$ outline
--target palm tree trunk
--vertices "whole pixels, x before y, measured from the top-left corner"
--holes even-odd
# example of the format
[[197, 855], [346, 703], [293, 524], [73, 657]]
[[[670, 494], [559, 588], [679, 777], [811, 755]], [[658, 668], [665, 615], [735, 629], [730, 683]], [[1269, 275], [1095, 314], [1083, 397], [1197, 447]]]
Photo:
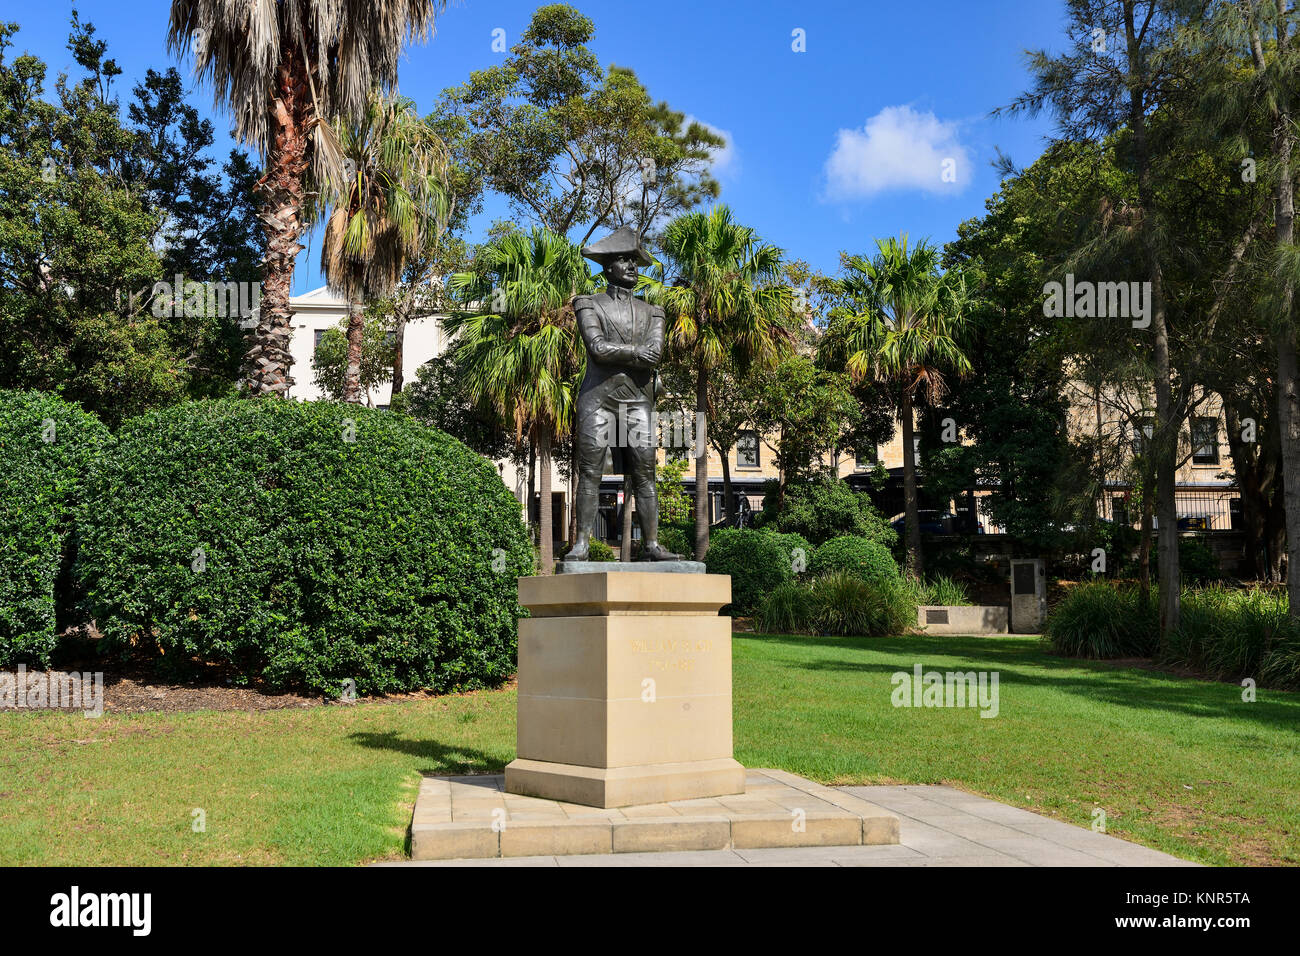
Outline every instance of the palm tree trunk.
[[403, 370], [404, 358], [404, 336], [406, 324], [405, 318], [399, 310], [396, 319], [394, 329], [393, 362], [391, 395], [396, 396], [402, 392], [404, 385], [404, 374]]
[[912, 397], [910, 387], [904, 383], [901, 402], [902, 418], [904, 476], [905, 512], [906, 565], [909, 574], [920, 581], [923, 574], [923, 563], [919, 522], [919, 514], [914, 447], [914, 430]]
[[700, 453], [696, 460], [695, 476], [696, 480], [695, 495], [695, 554], [698, 561], [703, 561], [708, 551], [709, 541], [708, 449], [707, 438], [707, 375], [702, 363], [697, 370], [696, 396], [697, 402], [696, 408], [698, 435], [705, 440], [700, 440]]
[[342, 397], [342, 401], [359, 404], [361, 400], [360, 371], [362, 355], [364, 324], [364, 315], [357, 303], [350, 302], [349, 318], [346, 335], [347, 341], [345, 377]]
[[305, 61], [296, 46], [290, 44], [277, 72], [271, 116], [273, 125], [267, 157], [266, 172], [256, 186], [260, 201], [258, 213], [265, 235], [264, 276], [258, 326], [251, 332], [249, 346], [242, 363], [244, 386], [250, 396], [275, 395], [283, 398], [295, 380], [289, 375], [293, 361], [289, 348], [292, 333], [290, 301], [296, 256], [305, 247], [298, 241], [303, 229], [301, 214], [304, 204], [303, 175], [308, 165], [307, 150], [313, 113]]
[[543, 430], [537, 437], [538, 463], [540, 474], [539, 529], [540, 575], [551, 575], [554, 569], [553, 520], [551, 501], [551, 436]]
[[623, 495], [624, 503], [621, 515], [620, 546], [620, 561], [625, 563], [632, 561], [633, 495], [631, 475], [625, 475], [623, 483]]

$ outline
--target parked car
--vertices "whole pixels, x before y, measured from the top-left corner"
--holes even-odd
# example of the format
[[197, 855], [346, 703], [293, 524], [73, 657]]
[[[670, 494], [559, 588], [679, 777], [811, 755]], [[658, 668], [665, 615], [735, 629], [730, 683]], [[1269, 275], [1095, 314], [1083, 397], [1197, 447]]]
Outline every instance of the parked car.
[[[943, 512], [933, 509], [921, 509], [918, 513], [920, 532], [927, 534], [952, 534], [955, 523], [959, 520], [953, 513]], [[905, 516], [900, 516], [891, 522], [891, 526], [902, 536], [905, 532]]]

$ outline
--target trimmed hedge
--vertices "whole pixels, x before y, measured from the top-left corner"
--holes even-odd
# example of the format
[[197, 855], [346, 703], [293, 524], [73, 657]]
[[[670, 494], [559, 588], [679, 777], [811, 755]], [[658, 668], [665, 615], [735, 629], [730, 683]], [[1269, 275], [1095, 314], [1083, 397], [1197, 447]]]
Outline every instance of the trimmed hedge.
[[98, 456], [109, 439], [109, 431], [97, 418], [53, 395], [37, 392], [0, 391], [0, 554], [0, 667], [10, 667], [20, 663], [47, 667], [56, 642], [57, 619], [66, 608], [67, 596], [60, 593], [73, 547], [71, 513], [80, 482], [89, 463]]
[[830, 539], [818, 547], [812, 556], [808, 570], [814, 577], [840, 571], [849, 572], [866, 581], [877, 582], [890, 582], [898, 580], [902, 575], [889, 549], [878, 541], [856, 536], [843, 536]]
[[723, 609], [723, 613], [746, 614], [753, 610], [767, 594], [783, 583], [794, 579], [791, 557], [779, 537], [762, 530], [723, 528], [713, 533], [705, 560], [707, 574], [730, 574], [732, 581], [732, 604]]
[[532, 548], [518, 506], [490, 463], [445, 434], [402, 416], [352, 405], [268, 400], [194, 402], [128, 420], [119, 431], [114, 455], [93, 468], [78, 515], [82, 544], [76, 566], [108, 649], [150, 656], [171, 676], [190, 676], [213, 664], [243, 680], [258, 677], [274, 688], [296, 686], [336, 696], [352, 680], [358, 693], [399, 692], [422, 688], [445, 692], [500, 684], [513, 673], [516, 648], [516, 575], [532, 573]]

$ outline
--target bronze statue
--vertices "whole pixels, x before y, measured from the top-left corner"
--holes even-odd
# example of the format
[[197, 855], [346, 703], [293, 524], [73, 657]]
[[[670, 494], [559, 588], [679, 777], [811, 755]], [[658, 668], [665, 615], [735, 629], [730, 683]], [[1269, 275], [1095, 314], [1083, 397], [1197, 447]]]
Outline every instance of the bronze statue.
[[658, 520], [655, 481], [656, 450], [655, 431], [656, 368], [662, 358], [665, 336], [665, 311], [633, 296], [639, 267], [651, 264], [633, 228], [626, 226], [582, 250], [582, 256], [601, 264], [608, 286], [603, 293], [575, 298], [577, 322], [587, 353], [586, 373], [578, 395], [575, 434], [579, 474], [576, 502], [577, 538], [565, 561], [587, 561], [607, 448], [622, 460], [622, 469], [631, 476], [643, 541], [641, 560], [672, 561], [681, 559], [657, 543]]

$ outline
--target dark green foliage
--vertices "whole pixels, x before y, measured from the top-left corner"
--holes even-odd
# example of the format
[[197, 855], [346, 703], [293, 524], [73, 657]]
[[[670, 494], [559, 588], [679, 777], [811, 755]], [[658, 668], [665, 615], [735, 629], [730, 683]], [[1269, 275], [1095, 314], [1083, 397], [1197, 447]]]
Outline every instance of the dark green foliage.
[[1225, 679], [1255, 678], [1261, 685], [1292, 688], [1300, 687], [1300, 673], [1295, 672], [1300, 648], [1300, 626], [1289, 617], [1286, 592], [1259, 589], [1233, 590], [1216, 586], [1184, 593], [1180, 625], [1161, 655], [1165, 661], [1194, 669], [1214, 678]]
[[1045, 626], [1045, 637], [1056, 651], [1068, 656], [1099, 659], [1122, 657], [1148, 657], [1155, 653], [1158, 639], [1157, 611], [1154, 596], [1145, 605], [1137, 588], [1117, 588], [1106, 582], [1095, 581], [1084, 583], [1070, 590], [1049, 616]]
[[809, 572], [815, 576], [841, 571], [853, 573], [864, 580], [877, 582], [897, 580], [900, 576], [899, 567], [887, 547], [875, 540], [856, 536], [844, 536], [831, 539], [820, 545], [813, 554], [808, 567]]
[[870, 538], [889, 548], [897, 541], [897, 535], [872, 503], [868, 495], [854, 492], [845, 482], [836, 480], [786, 486], [783, 502], [778, 506], [779, 492], [774, 488], [765, 495], [763, 507], [763, 525], [784, 532], [798, 533], [816, 546], [836, 536], [852, 535]]
[[151, 656], [171, 675], [190, 675], [212, 664], [241, 678], [338, 695], [349, 679], [362, 694], [429, 688], [440, 692], [499, 684], [513, 672], [516, 643], [516, 576], [532, 572], [532, 551], [515, 501], [489, 463], [452, 438], [403, 416], [349, 405], [268, 400], [191, 403], [131, 420], [121, 428], [115, 450], [92, 471], [78, 516], [82, 544], [76, 566], [108, 648]]
[[[1216, 554], [1204, 541], [1190, 537], [1180, 537], [1178, 541], [1179, 559], [1179, 570], [1183, 580], [1191, 584], [1203, 584], [1218, 580], [1223, 577]], [[1153, 575], [1158, 574], [1158, 548], [1153, 546], [1151, 552], [1151, 570]]]
[[21, 663], [46, 666], [57, 636], [56, 618], [66, 603], [65, 596], [57, 593], [71, 549], [71, 513], [85, 469], [109, 439], [108, 431], [96, 418], [57, 397], [37, 392], [0, 391], [0, 546], [0, 668]]
[[755, 609], [764, 596], [781, 584], [794, 578], [790, 556], [785, 551], [779, 538], [760, 530], [752, 529], [719, 529], [713, 533], [705, 562], [709, 574], [729, 574], [732, 579], [732, 604], [724, 609], [724, 613], [745, 614]]

